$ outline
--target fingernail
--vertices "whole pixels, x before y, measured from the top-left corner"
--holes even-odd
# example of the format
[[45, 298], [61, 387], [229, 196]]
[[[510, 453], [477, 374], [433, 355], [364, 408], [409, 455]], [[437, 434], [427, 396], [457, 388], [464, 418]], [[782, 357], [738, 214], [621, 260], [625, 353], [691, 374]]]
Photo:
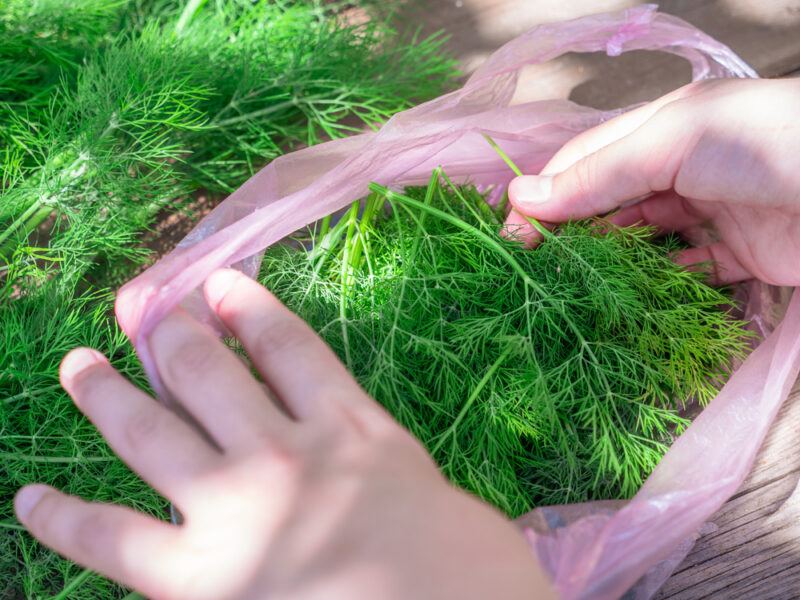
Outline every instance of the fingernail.
[[92, 366], [108, 362], [104, 355], [95, 350], [87, 348], [78, 348], [69, 352], [64, 358], [61, 363], [60, 370], [60, 379], [63, 387], [68, 391], [72, 383], [80, 373]]
[[212, 309], [216, 310], [219, 306], [225, 297], [242, 276], [240, 272], [233, 269], [220, 269], [211, 274], [207, 280], [205, 286], [205, 291], [206, 299]]
[[509, 188], [509, 198], [514, 205], [523, 208], [527, 205], [536, 205], [544, 203], [550, 200], [552, 189], [552, 176], [520, 176], [511, 181]]
[[24, 523], [35, 507], [41, 499], [50, 489], [48, 486], [40, 484], [32, 484], [21, 488], [17, 493], [14, 500], [14, 507], [18, 520]]

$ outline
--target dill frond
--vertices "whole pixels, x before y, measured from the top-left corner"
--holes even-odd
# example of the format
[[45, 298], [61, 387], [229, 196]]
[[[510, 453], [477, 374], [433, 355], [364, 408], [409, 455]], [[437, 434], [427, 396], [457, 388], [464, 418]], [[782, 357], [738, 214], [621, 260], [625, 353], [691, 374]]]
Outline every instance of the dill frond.
[[632, 496], [688, 421], [679, 412], [690, 399], [705, 403], [716, 393], [733, 359], [743, 356], [747, 337], [741, 324], [720, 307], [728, 302], [724, 294], [707, 286], [699, 275], [672, 263], [669, 244], [652, 244], [654, 230], [644, 227], [619, 228], [599, 219], [564, 224], [532, 252], [497, 235], [503, 221], [473, 186], [455, 186], [436, 172], [428, 187], [399, 194], [376, 185], [359, 218], [357, 205], [321, 239], [313, 235], [301, 245], [275, 247], [266, 254], [261, 281], [323, 336], [363, 386], [429, 449], [445, 474], [454, 482], [516, 517], [538, 505]]

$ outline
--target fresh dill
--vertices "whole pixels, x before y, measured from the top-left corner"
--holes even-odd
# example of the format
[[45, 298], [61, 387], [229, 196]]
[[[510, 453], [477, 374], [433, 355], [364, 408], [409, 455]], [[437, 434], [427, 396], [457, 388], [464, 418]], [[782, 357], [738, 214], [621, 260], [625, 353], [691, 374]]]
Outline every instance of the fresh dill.
[[632, 496], [688, 422], [679, 411], [690, 399], [706, 403], [719, 387], [733, 359], [743, 355], [746, 337], [742, 324], [721, 308], [727, 297], [704, 283], [701, 274], [689, 272], [669, 259], [675, 244], [653, 244], [653, 230], [645, 227], [619, 228], [599, 219], [564, 224], [533, 251], [498, 235], [503, 219], [473, 186], [456, 186], [437, 172], [427, 188], [408, 189], [403, 195], [376, 185], [361, 209], [357, 203], [323, 238], [313, 234], [301, 244], [276, 246], [266, 253], [261, 281], [324, 337], [364, 387], [427, 447], [450, 480], [516, 517], [537, 505]]
[[271, 159], [293, 149], [381, 123], [396, 112], [445, 91], [457, 75], [454, 61], [445, 55], [442, 36], [421, 37], [399, 33], [390, 21], [377, 17], [361, 24], [348, 21], [348, 13], [363, 3], [316, 0], [215, 1], [169, 0], [3, 0], [0, 4], [0, 244], [0, 481], [0, 598], [122, 598], [126, 591], [102, 578], [88, 573], [35, 542], [14, 519], [12, 497], [21, 484], [43, 481], [90, 499], [126, 502], [149, 513], [164, 516], [165, 503], [118, 460], [58, 386], [58, 366], [63, 354], [76, 345], [90, 345], [111, 356], [116, 367], [142, 381], [132, 349], [112, 321], [110, 293], [95, 291], [121, 283], [149, 257], [139, 241], [160, 214], [181, 212], [196, 190], [218, 197], [231, 191]]
[[168, 503], [133, 473], [119, 460], [94, 427], [77, 409], [59, 385], [57, 365], [68, 350], [81, 345], [95, 347], [108, 356], [116, 368], [143, 386], [144, 377], [132, 348], [111, 317], [112, 297], [110, 293], [67, 291], [52, 281], [9, 301], [10, 289], [4, 289], [0, 299], [0, 477], [0, 598], [40, 598], [57, 596], [63, 589], [70, 600], [123, 597], [125, 592], [121, 587], [83, 569], [39, 544], [15, 521], [12, 503], [13, 496], [21, 486], [33, 482], [43, 482], [90, 500], [122, 503], [160, 518], [167, 518]]
[[0, 164], [0, 257], [5, 261], [26, 243], [45, 246], [60, 260], [64, 278], [81, 278], [99, 261], [111, 264], [139, 257], [131, 248], [162, 208], [177, 209], [176, 201], [199, 188], [216, 193], [229, 193], [264, 164], [288, 150], [381, 123], [396, 112], [442, 92], [456, 74], [453, 61], [443, 56], [441, 35], [424, 38], [401, 36], [387, 21], [348, 24], [341, 15], [314, 2], [296, 1], [201, 3], [192, 11], [180, 11], [193, 3], [146, 2], [155, 13], [149, 21], [141, 17], [142, 3], [52, 0], [32, 8], [19, 1], [0, 7], [0, 33], [5, 29], [13, 43], [0, 50], [0, 120], [4, 159]]

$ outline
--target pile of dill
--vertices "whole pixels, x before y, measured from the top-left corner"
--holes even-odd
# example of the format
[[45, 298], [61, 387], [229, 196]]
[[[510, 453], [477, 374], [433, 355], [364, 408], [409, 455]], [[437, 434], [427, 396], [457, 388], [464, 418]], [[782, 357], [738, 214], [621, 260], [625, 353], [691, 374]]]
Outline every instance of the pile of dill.
[[[73, 279], [97, 270], [97, 264], [110, 265], [143, 258], [134, 243], [162, 208], [173, 210], [195, 189], [227, 194], [273, 158], [292, 149], [380, 124], [394, 113], [440, 93], [455, 75], [453, 62], [441, 54], [442, 37], [405, 39], [382, 20], [349, 26], [333, 4], [312, 0], [229, 1], [221, 2], [146, 0], [53, 0], [31, 3], [27, 0], [9, 0], [0, 5], [0, 154], [0, 260], [10, 262], [16, 253], [31, 252], [32, 240], [39, 251], [37, 258], [58, 261], [61, 277]], [[44, 236], [30, 236], [50, 218]]]
[[[34, 481], [46, 482], [91, 500], [122, 502], [163, 518], [168, 504], [123, 465], [58, 386], [58, 365], [65, 352], [78, 345], [90, 345], [109, 355], [118, 369], [145, 385], [135, 355], [111, 318], [112, 289], [152, 259], [141, 238], [162, 216], [177, 213], [192, 222], [196, 196], [218, 197], [231, 191], [270, 160], [290, 150], [378, 125], [396, 112], [446, 91], [457, 75], [453, 62], [442, 50], [443, 38], [403, 35], [375, 9], [374, 1], [270, 0], [2, 0], [0, 8], [0, 380], [0, 598], [117, 598], [127, 592], [38, 545], [15, 520], [11, 500], [19, 486]], [[364, 10], [372, 19], [355, 19], [352, 12]]]
[[282, 244], [267, 251], [260, 280], [323, 336], [363, 386], [427, 447], [448, 478], [515, 517], [537, 505], [626, 497], [634, 493], [687, 423], [678, 411], [692, 398], [704, 403], [712, 397], [733, 360], [744, 352], [744, 326], [724, 311], [725, 295], [703, 283], [703, 274], [690, 272], [670, 260], [676, 242], [653, 243], [654, 230], [639, 226], [620, 228], [598, 219], [563, 224], [533, 251], [499, 236], [503, 210], [492, 208], [474, 187], [453, 185], [436, 173], [427, 188], [413, 188], [400, 195], [375, 185], [362, 210], [357, 203], [331, 229], [327, 223], [298, 244]]

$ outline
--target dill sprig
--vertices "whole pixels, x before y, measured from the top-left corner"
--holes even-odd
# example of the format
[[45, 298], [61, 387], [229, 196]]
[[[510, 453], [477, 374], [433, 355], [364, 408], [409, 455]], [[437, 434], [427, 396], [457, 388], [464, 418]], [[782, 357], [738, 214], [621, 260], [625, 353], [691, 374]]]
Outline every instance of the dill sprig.
[[653, 244], [654, 230], [644, 227], [619, 228], [599, 219], [564, 224], [533, 252], [497, 235], [503, 219], [474, 187], [455, 185], [437, 172], [426, 188], [407, 189], [403, 195], [374, 184], [362, 210], [357, 204], [322, 237], [313, 235], [298, 246], [280, 245], [267, 252], [261, 280], [323, 336], [366, 389], [425, 444], [449, 479], [515, 517], [536, 505], [632, 496], [688, 421], [679, 412], [690, 399], [706, 403], [716, 392], [732, 360], [745, 352], [744, 326], [719, 307], [728, 301], [723, 293], [705, 285], [701, 275], [685, 270], [669, 259], [676, 243]]

